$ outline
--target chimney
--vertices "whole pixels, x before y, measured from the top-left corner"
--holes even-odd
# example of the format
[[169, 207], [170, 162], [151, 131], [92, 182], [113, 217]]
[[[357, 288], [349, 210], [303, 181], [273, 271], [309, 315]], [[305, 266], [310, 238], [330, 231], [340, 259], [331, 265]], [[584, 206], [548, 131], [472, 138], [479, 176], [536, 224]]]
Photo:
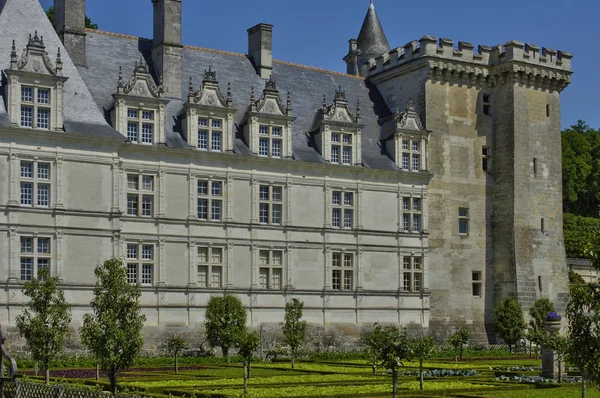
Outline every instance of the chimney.
[[69, 54], [75, 65], [80, 66], [86, 66], [86, 42], [85, 19], [85, 0], [54, 0], [54, 21], [55, 29]]
[[258, 74], [264, 79], [269, 79], [272, 74], [272, 33], [273, 25], [261, 23], [249, 29], [248, 30], [248, 53]]
[[182, 55], [183, 47], [181, 43], [181, 12], [182, 0], [152, 0], [154, 8], [154, 31], [152, 57], [154, 68], [158, 78], [161, 79], [165, 92], [165, 97], [177, 98], [181, 99], [183, 97], [182, 66]]

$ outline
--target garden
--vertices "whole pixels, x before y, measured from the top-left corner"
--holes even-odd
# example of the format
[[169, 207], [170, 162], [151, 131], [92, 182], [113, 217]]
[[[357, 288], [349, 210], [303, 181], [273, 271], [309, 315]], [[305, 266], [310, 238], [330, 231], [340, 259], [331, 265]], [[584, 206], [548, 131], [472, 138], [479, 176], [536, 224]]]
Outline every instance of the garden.
[[[567, 367], [566, 383], [540, 379], [541, 359], [530, 358], [528, 354], [511, 354], [503, 350], [492, 351], [487, 355], [467, 349], [462, 361], [457, 362], [444, 351], [439, 352], [441, 356], [423, 362], [424, 380], [422, 391], [419, 384], [419, 361], [405, 361], [398, 371], [398, 395], [409, 397], [446, 396], [451, 397], [557, 397], [581, 397], [581, 386], [577, 369]], [[335, 359], [335, 355], [320, 355], [331, 359], [318, 359], [319, 355], [297, 361], [292, 370], [290, 360], [266, 362], [255, 359], [252, 363], [247, 385], [248, 397], [390, 397], [392, 392], [392, 375], [382, 367], [377, 367], [374, 374], [370, 362], [357, 352], [352, 355], [339, 355], [347, 359]], [[139, 358], [132, 368], [119, 372], [119, 391], [151, 397], [201, 397], [224, 398], [244, 396], [244, 371], [241, 357], [234, 356], [229, 363], [223, 358], [180, 358], [178, 372], [174, 369], [173, 358]], [[78, 367], [76, 361], [65, 368], [52, 370], [51, 383], [59, 383], [100, 390], [109, 388], [110, 384], [104, 374], [96, 381], [96, 370], [88, 360], [86, 366]], [[20, 372], [26, 380], [43, 382], [43, 377], [34, 377], [32, 367]], [[593, 389], [588, 389], [588, 397], [600, 397], [600, 393]], [[22, 365], [32, 365], [30, 360]], [[86, 361], [80, 361], [80, 365], [86, 365]]]

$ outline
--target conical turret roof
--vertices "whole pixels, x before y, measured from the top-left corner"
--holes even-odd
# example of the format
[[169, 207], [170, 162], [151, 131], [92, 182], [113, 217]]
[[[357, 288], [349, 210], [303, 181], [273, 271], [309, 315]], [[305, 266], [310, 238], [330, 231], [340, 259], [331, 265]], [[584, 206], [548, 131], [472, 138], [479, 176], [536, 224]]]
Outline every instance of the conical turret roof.
[[371, 1], [370, 6], [364, 21], [357, 40], [357, 49], [361, 51], [361, 55], [379, 55], [389, 51], [390, 49], [389, 44], [378, 17], [372, 0]]

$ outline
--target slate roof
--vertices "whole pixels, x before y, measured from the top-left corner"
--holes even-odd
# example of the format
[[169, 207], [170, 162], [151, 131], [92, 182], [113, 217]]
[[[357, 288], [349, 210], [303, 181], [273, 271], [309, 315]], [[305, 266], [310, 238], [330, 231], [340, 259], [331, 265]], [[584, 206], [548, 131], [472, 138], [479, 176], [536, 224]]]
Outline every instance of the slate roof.
[[[63, 54], [64, 73], [69, 79], [65, 85], [65, 132], [78, 132], [100, 136], [123, 137], [108, 124], [109, 114], [114, 106], [113, 95], [116, 89], [120, 66], [125, 80], [131, 76], [136, 61], [143, 56], [152, 71], [151, 52], [152, 40], [92, 30], [88, 30], [86, 41], [87, 67], [75, 67], [37, 0], [6, 0], [6, 5], [0, 16], [0, 35], [17, 40], [17, 48], [23, 48], [32, 26], [43, 36], [49, 54], [55, 54], [59, 45]], [[280, 61], [273, 61], [273, 76], [283, 101], [290, 91], [293, 114], [296, 119], [293, 124], [293, 156], [295, 160], [322, 163], [323, 159], [312, 145], [309, 138], [317, 110], [322, 107], [324, 94], [328, 104], [332, 102], [337, 88], [342, 87], [354, 113], [359, 98], [363, 128], [362, 153], [364, 167], [383, 169], [398, 169], [394, 162], [382, 151], [379, 141], [380, 131], [379, 120], [392, 114], [377, 89], [361, 78]], [[246, 55], [185, 46], [183, 50], [183, 67], [182, 84], [184, 98], [171, 100], [167, 107], [167, 146], [183, 148], [188, 147], [181, 134], [181, 114], [183, 110], [183, 100], [187, 99], [189, 80], [192, 76], [194, 88], [198, 88], [209, 65], [216, 72], [222, 92], [226, 92], [229, 81], [233, 96], [233, 105], [237, 110], [234, 120], [237, 126], [234, 150], [236, 154], [251, 156], [250, 150], [240, 138], [246, 113], [249, 107], [251, 87], [255, 88], [256, 99], [260, 97], [265, 81], [259, 77]], [[2, 40], [0, 44], [0, 66], [3, 70], [9, 66], [10, 40]], [[2, 112], [0, 108], [0, 124], [2, 121]]]
[[365, 18], [358, 37], [357, 40], [357, 49], [360, 50], [362, 55], [380, 55], [390, 51], [390, 47], [375, 9], [373, 1], [371, 1], [369, 9]]

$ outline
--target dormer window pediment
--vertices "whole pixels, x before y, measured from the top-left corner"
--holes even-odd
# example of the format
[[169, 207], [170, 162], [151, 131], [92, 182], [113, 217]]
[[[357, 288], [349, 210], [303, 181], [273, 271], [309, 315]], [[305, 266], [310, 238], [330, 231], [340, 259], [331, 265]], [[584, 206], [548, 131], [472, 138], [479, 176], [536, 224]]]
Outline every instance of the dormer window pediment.
[[429, 138], [430, 132], [424, 129], [420, 118], [410, 99], [404, 112], [401, 112], [397, 110], [393, 118], [393, 125], [390, 136], [382, 137], [386, 148], [394, 161], [401, 170], [406, 171], [418, 172], [427, 170], [427, 155]]
[[149, 145], [162, 144], [166, 143], [165, 120], [165, 111], [168, 100], [161, 97], [164, 92], [161, 83], [156, 85], [143, 59], [135, 63], [134, 70], [129, 80], [125, 83], [122, 72], [122, 68], [119, 69], [119, 75], [116, 92], [113, 96], [115, 100], [115, 107], [111, 115], [113, 126], [132, 143]]
[[44, 130], [63, 131], [63, 92], [64, 84], [69, 78], [62, 76], [62, 63], [60, 49], [58, 47], [56, 62], [51, 61], [45, 49], [43, 38], [35, 32], [34, 36], [29, 35], [28, 42], [20, 58], [17, 54], [15, 41], [13, 40], [11, 53], [10, 68], [4, 71], [7, 80], [8, 106], [11, 126]]
[[289, 92], [286, 100], [285, 107], [281, 99], [275, 82], [272, 78], [267, 80], [261, 97], [257, 100], [255, 99], [254, 88], [252, 88], [250, 103], [250, 107], [247, 113], [247, 122], [244, 129], [244, 136], [252, 152], [257, 155], [262, 157], [281, 158], [291, 158], [293, 154], [292, 151], [292, 125], [295, 118], [292, 114], [292, 104]]
[[236, 110], [233, 106], [231, 88], [229, 83], [226, 98], [221, 92], [216, 72], [209, 65], [209, 70], [205, 72], [201, 87], [195, 92], [191, 76], [190, 78], [188, 100], [185, 107], [184, 137], [190, 146], [200, 150], [219, 152], [233, 152], [233, 141], [234, 117]]
[[315, 126], [313, 129], [315, 136], [315, 141], [321, 154], [325, 160], [335, 164], [352, 165], [362, 165], [362, 127], [360, 113], [360, 104], [357, 100], [356, 113], [351, 110], [344, 91], [340, 87], [336, 91], [333, 103], [328, 105], [325, 96], [323, 100], [323, 106], [317, 112], [317, 117]]

